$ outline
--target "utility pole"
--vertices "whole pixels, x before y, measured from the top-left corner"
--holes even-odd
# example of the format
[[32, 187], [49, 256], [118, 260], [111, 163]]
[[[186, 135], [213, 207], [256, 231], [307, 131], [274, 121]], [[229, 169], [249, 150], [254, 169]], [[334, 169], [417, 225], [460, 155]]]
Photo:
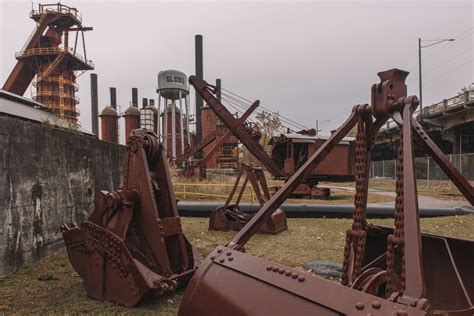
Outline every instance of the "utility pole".
[[[420, 110], [419, 121], [422, 122], [423, 120], [423, 111], [422, 90], [422, 74], [421, 55], [421, 49], [436, 45], [447, 41], [455, 41], [455, 39], [441, 39], [427, 40], [423, 40], [420, 38], [418, 38], [418, 42], [419, 72], [419, 100]], [[430, 44], [422, 46], [422, 42], [433, 42]]]
[[419, 57], [419, 97], [420, 115], [420, 122], [424, 121], [423, 120], [423, 111], [422, 92], [422, 74], [421, 55], [421, 38], [418, 39]]

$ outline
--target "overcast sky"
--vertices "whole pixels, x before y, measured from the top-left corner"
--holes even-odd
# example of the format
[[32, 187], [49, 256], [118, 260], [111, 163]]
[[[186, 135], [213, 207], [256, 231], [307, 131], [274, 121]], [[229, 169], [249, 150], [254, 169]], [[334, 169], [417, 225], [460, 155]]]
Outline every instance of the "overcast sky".
[[[105, 1], [61, 1], [65, 4], [77, 7], [83, 16], [83, 24], [95, 28], [86, 34], [87, 57], [95, 63], [99, 81], [99, 110], [109, 103], [108, 87], [117, 87], [118, 101], [124, 111], [131, 99], [131, 87], [139, 88], [139, 97], [156, 98], [157, 72], [166, 69], [178, 69], [189, 75], [194, 74], [194, 34], [204, 35], [204, 78], [210, 82], [222, 77], [222, 86], [252, 100], [260, 99], [263, 105], [309, 127], [314, 127], [316, 120], [331, 121], [320, 126], [325, 134], [336, 127], [348, 116], [352, 105], [369, 102], [371, 84], [379, 81], [376, 72], [396, 67], [410, 71], [408, 82], [409, 93], [418, 95], [418, 36], [424, 39], [457, 38], [455, 42], [444, 43], [423, 49], [424, 105], [454, 96], [461, 88], [473, 82], [473, 1], [437, 1], [307, 2], [201, 2]], [[0, 1], [1, 68], [0, 81], [2, 86], [15, 63], [14, 53], [20, 50], [35, 24], [29, 17], [31, 1]], [[90, 80], [87, 72], [79, 78], [81, 122], [84, 128], [90, 130]], [[194, 94], [191, 100], [194, 105]]]

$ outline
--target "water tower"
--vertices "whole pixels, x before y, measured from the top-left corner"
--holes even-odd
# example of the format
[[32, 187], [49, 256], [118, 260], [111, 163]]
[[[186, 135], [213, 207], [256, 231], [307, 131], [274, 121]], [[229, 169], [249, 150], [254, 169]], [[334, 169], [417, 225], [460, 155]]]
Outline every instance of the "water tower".
[[[171, 144], [171, 155], [173, 162], [177, 157], [177, 139], [179, 135], [180, 149], [179, 155], [184, 154], [185, 144], [185, 139], [184, 135], [186, 132], [187, 144], [191, 146], [189, 127], [189, 92], [187, 78], [183, 72], [175, 70], [165, 70], [158, 73], [158, 86], [157, 90], [158, 96], [158, 112], [160, 113], [161, 98], [164, 99], [162, 132], [161, 133], [161, 140], [166, 150]], [[183, 110], [183, 98], [185, 103], [185, 113]], [[179, 103], [179, 111], [176, 107], [177, 100]], [[160, 126], [158, 126], [158, 133], [160, 137]], [[178, 111], [180, 116], [175, 115]]]

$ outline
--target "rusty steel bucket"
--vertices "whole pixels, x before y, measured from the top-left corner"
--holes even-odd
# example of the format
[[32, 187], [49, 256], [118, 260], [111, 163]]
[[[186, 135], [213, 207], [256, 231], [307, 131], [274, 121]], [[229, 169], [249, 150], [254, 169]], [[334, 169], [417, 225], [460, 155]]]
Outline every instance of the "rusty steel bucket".
[[[239, 205], [245, 191], [247, 184], [250, 183], [256, 198], [261, 206], [270, 199], [270, 191], [262, 168], [258, 166], [254, 166], [247, 164], [241, 164], [239, 173], [229, 196], [223, 206], [215, 209], [211, 214], [209, 220], [209, 230], [226, 231], [235, 230], [239, 230], [247, 224], [252, 219], [253, 215], [241, 211]], [[282, 209], [278, 208], [274, 212], [259, 228], [259, 233], [264, 233], [277, 234], [287, 229], [287, 218]], [[244, 180], [236, 199], [235, 203], [231, 204], [238, 187], [243, 174], [245, 174]]]
[[112, 192], [100, 191], [97, 206], [86, 220], [79, 225], [73, 224], [64, 224], [61, 228], [71, 264], [82, 279], [89, 297], [130, 307], [135, 305], [146, 297], [163, 295], [174, 291], [188, 282], [201, 260], [199, 253], [192, 247], [184, 235], [171, 182], [171, 178], [164, 149], [158, 142], [155, 134], [141, 130], [133, 130], [128, 139], [125, 160], [125, 172], [123, 189]]
[[[253, 214], [248, 214], [240, 210], [236, 204], [225, 207], [217, 207], [211, 214], [209, 220], [209, 230], [224, 231], [239, 230], [252, 218]], [[277, 234], [287, 229], [287, 218], [285, 214], [281, 209], [277, 209], [268, 220], [263, 223], [259, 229], [259, 233]]]

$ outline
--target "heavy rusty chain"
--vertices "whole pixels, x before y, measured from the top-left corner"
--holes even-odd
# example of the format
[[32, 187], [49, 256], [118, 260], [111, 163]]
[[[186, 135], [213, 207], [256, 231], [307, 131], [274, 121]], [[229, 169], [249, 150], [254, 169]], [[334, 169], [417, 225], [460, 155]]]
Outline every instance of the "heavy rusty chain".
[[394, 234], [388, 235], [387, 260], [387, 281], [386, 292], [388, 297], [395, 292], [402, 294], [405, 288], [405, 264], [404, 241], [404, 209], [403, 202], [404, 198], [403, 193], [403, 132], [401, 128], [400, 135], [400, 142], [397, 155], [396, 176], [396, 189], [395, 212], [394, 216], [395, 220], [395, 225]]
[[[360, 272], [362, 265], [362, 261], [365, 250], [366, 240], [366, 233], [365, 229], [367, 225], [365, 207], [366, 209], [367, 193], [366, 187], [367, 181], [367, 163], [368, 149], [367, 145], [368, 135], [368, 127], [361, 115], [358, 120], [356, 139], [355, 162], [356, 174], [356, 190], [354, 202], [353, 223], [351, 228], [346, 232], [346, 242], [344, 252], [344, 257], [342, 279], [342, 285], [349, 285]], [[351, 266], [353, 267], [350, 274]]]

